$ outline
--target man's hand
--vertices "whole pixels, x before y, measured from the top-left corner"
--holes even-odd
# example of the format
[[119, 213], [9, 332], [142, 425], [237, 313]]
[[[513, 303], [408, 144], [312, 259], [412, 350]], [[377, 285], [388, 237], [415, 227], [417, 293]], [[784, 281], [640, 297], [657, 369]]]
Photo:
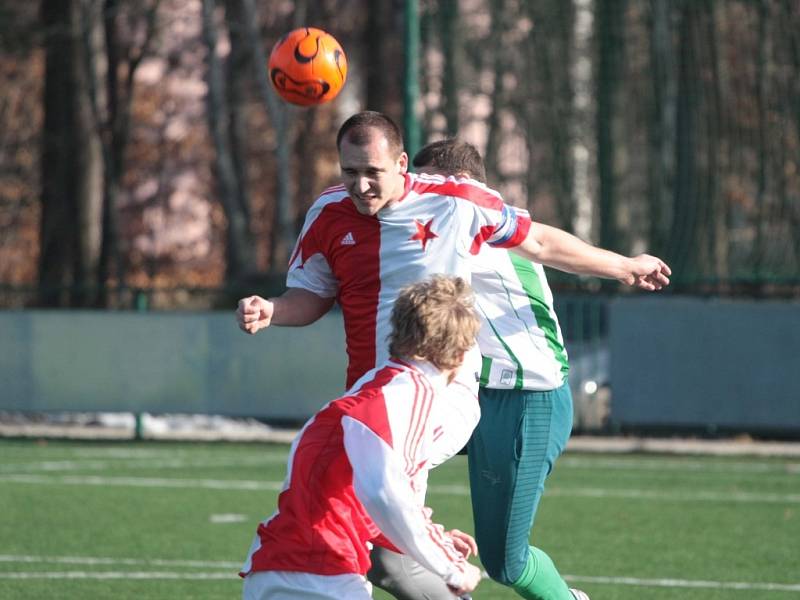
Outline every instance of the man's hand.
[[659, 290], [668, 285], [670, 281], [668, 276], [671, 275], [671, 270], [667, 264], [659, 258], [645, 254], [642, 254], [629, 259], [628, 274], [619, 280], [625, 284], [649, 291]]
[[448, 533], [456, 550], [466, 559], [473, 555], [477, 556], [478, 551], [475, 539], [470, 535], [457, 529], [453, 529], [446, 533]]
[[480, 569], [469, 563], [465, 563], [463, 581], [461, 587], [457, 588], [450, 586], [451, 591], [458, 597], [471, 593], [477, 587], [481, 580], [482, 574]]
[[273, 303], [258, 296], [251, 296], [240, 300], [236, 312], [237, 323], [242, 330], [250, 334], [254, 334], [270, 325], [274, 311], [274, 307]]

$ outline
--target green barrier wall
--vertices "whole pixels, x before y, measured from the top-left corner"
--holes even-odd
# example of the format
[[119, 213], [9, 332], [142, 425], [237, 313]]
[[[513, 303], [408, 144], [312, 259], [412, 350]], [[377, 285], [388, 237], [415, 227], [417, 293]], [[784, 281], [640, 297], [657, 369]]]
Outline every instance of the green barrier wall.
[[238, 330], [232, 313], [174, 313], [16, 311], [0, 313], [0, 410], [178, 412], [257, 416], [275, 419], [302, 420], [343, 391], [346, 360], [341, 315], [333, 312], [308, 328], [269, 328], [252, 337]]
[[703, 427], [707, 430], [780, 431], [800, 434], [800, 302], [737, 301], [652, 296], [617, 299], [610, 304], [611, 422], [618, 425], [666, 427], [670, 428]]

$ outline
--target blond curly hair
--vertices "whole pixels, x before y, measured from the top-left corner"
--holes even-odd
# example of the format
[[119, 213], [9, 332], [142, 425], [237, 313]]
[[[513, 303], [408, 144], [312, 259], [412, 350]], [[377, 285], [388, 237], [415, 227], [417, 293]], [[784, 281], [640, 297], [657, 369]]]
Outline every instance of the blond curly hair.
[[401, 359], [424, 359], [443, 371], [460, 366], [465, 352], [475, 344], [480, 324], [474, 308], [474, 297], [470, 286], [462, 278], [440, 275], [434, 275], [428, 279], [403, 288], [394, 305], [391, 320], [393, 330], [389, 337], [389, 348], [391, 356]]

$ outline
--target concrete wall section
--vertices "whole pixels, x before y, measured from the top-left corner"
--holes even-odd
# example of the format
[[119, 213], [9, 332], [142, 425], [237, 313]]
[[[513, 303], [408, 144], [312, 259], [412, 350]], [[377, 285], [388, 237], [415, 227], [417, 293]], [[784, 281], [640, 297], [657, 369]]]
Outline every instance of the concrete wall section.
[[[346, 360], [341, 314], [333, 312], [307, 328], [271, 328], [251, 337], [238, 330], [232, 313], [153, 313], [33, 310], [0, 312], [0, 410], [51, 411], [122, 411], [199, 413], [263, 417], [268, 419], [302, 421], [343, 392]], [[609, 308], [609, 345], [569, 343], [573, 369], [570, 380], [579, 406], [580, 392], [587, 381], [611, 387], [611, 425], [800, 431], [800, 303], [707, 300], [650, 295], [613, 299]]]
[[610, 306], [610, 341], [612, 396], [611, 422], [622, 425], [680, 426], [750, 430], [800, 430], [800, 303], [710, 300], [649, 296], [615, 299]]
[[238, 330], [232, 313], [162, 313], [26, 311], [0, 313], [0, 410], [179, 412], [261, 416], [277, 419], [303, 419], [343, 391], [346, 360], [341, 314], [333, 312], [308, 328], [271, 328], [251, 337]]

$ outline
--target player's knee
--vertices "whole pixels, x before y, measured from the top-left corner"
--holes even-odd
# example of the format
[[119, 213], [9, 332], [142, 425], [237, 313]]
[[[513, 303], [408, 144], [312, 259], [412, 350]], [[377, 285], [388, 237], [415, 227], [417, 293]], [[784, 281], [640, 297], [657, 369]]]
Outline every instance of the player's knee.
[[519, 558], [512, 559], [508, 554], [502, 554], [488, 559], [486, 555], [481, 555], [481, 560], [485, 570], [491, 579], [496, 582], [505, 586], [512, 586], [521, 576], [525, 568], [526, 563], [525, 559]]

